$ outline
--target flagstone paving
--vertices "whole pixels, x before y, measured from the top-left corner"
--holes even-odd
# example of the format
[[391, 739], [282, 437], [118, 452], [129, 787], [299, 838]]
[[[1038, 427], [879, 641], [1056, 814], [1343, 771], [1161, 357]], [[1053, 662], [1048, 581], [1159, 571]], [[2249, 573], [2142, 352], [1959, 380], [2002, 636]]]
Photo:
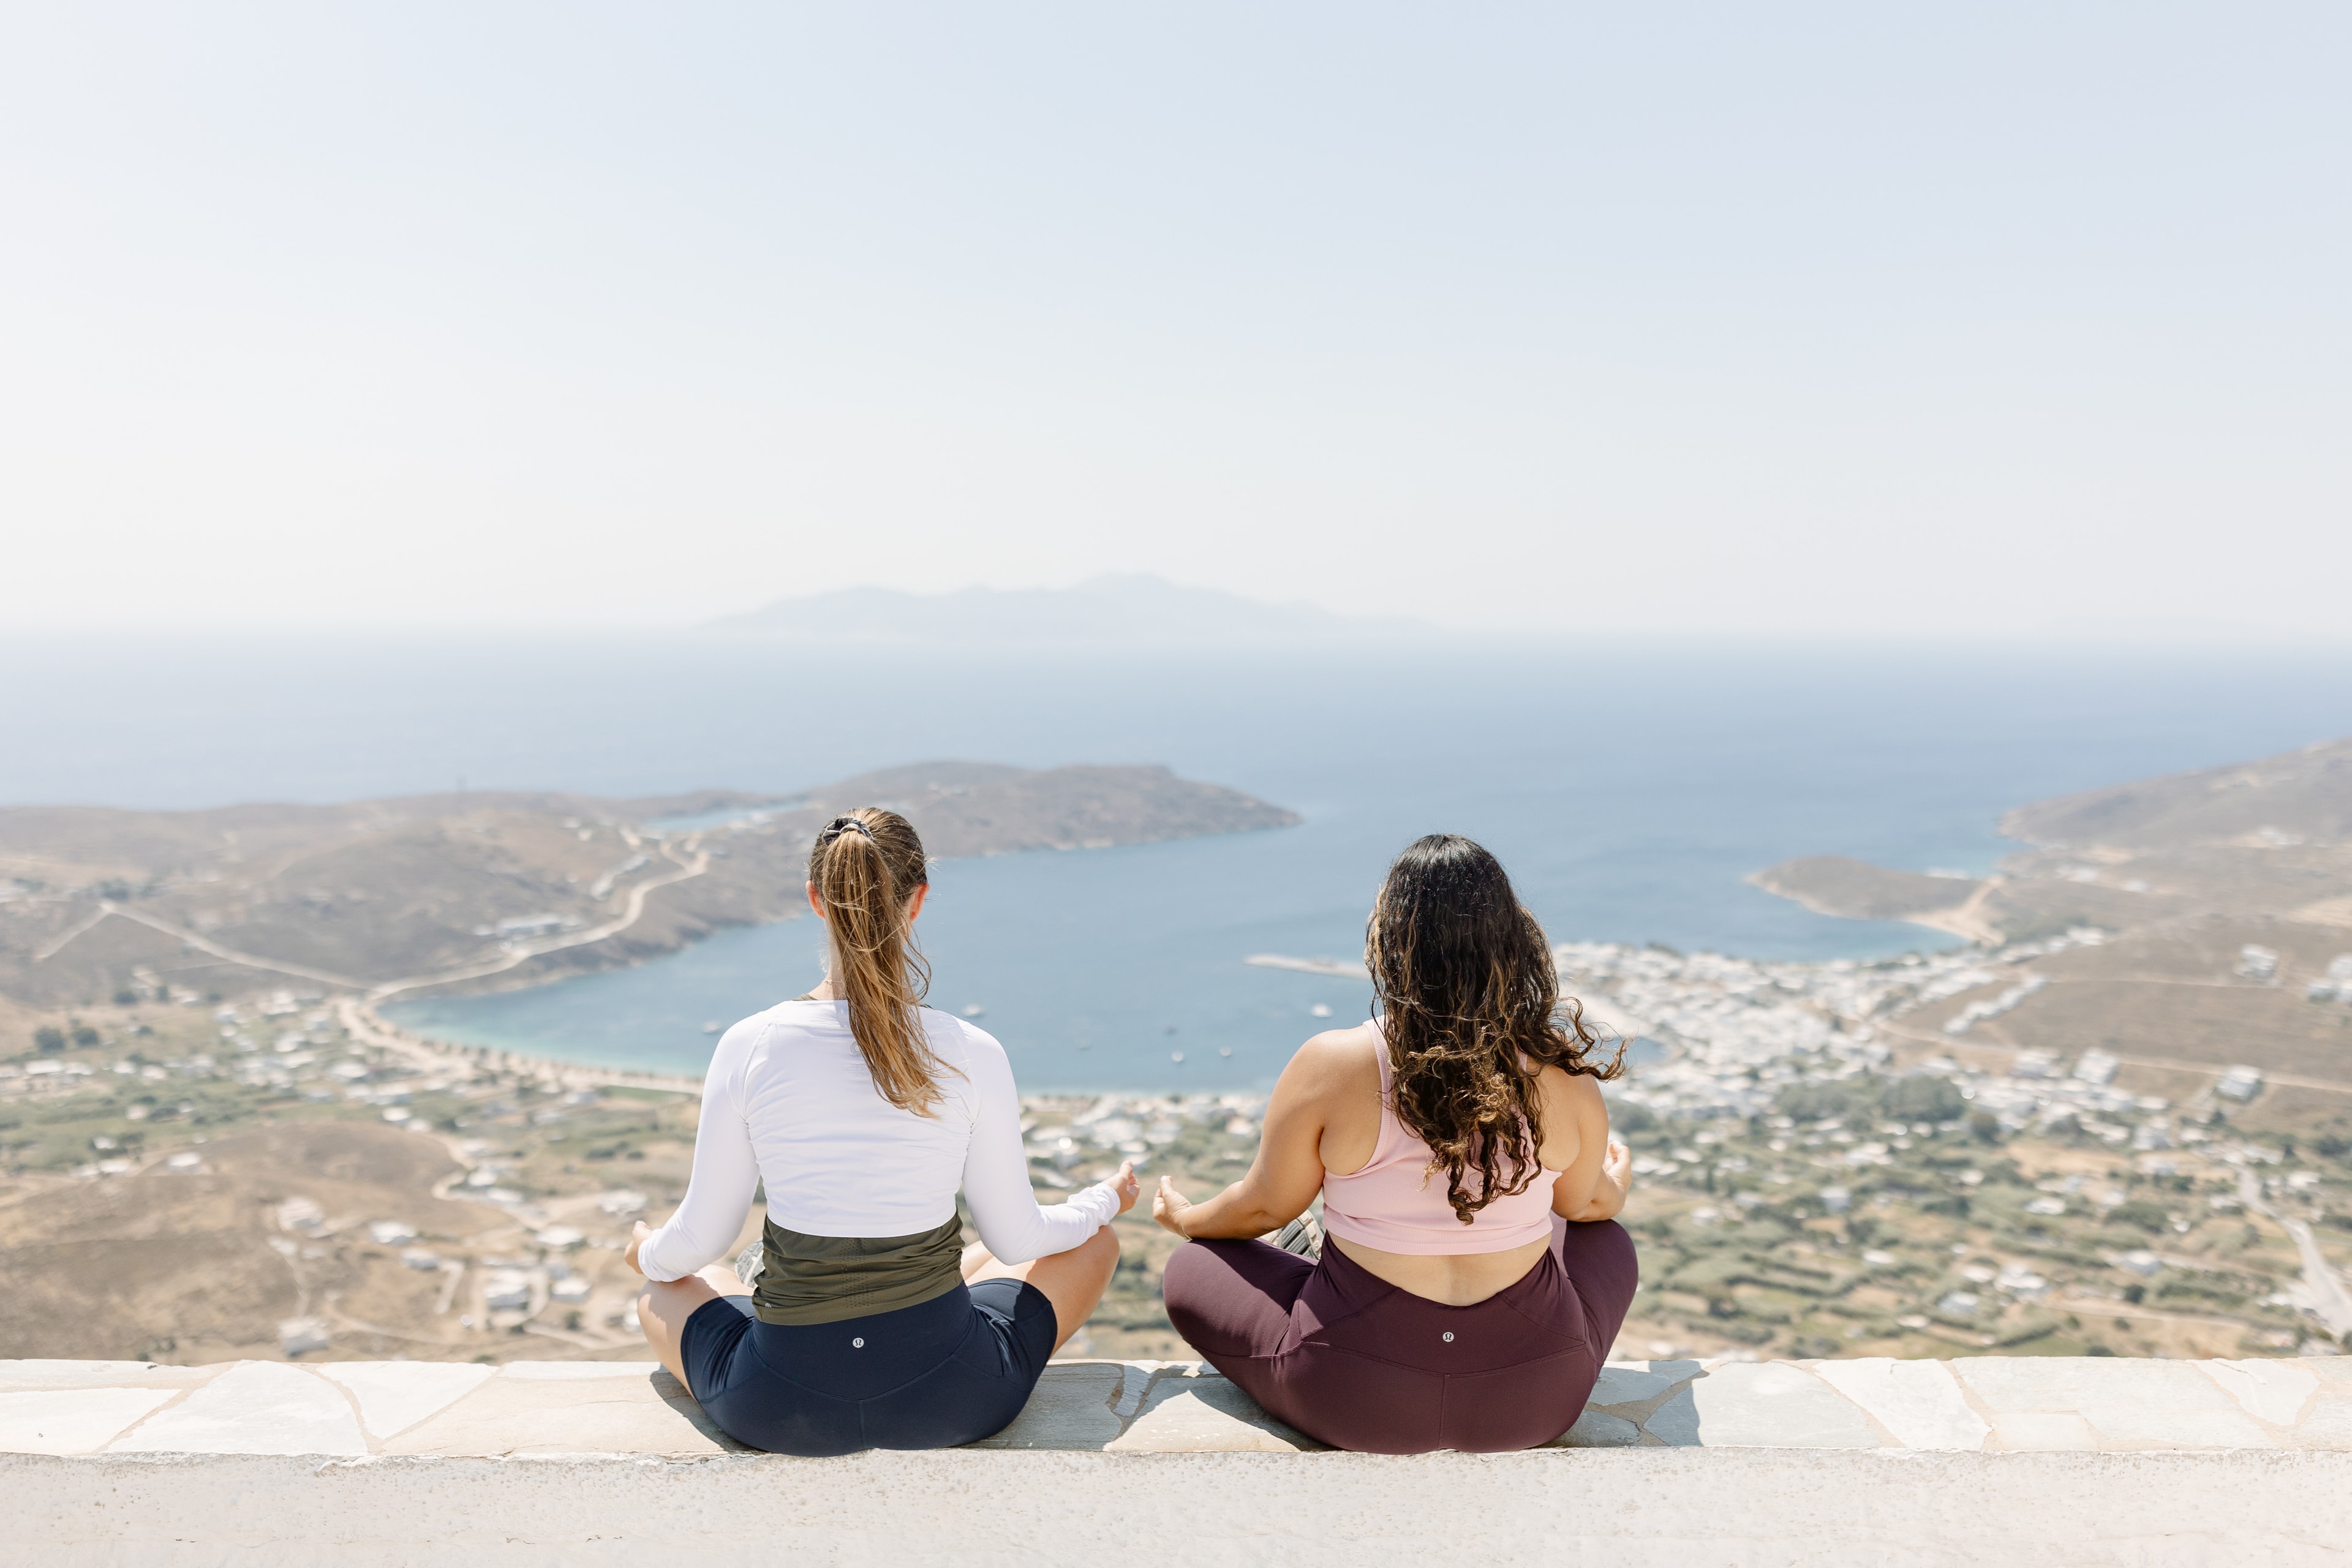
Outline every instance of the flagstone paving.
[[[1580, 1418], [1553, 1447], [1566, 1448], [1909, 1449], [1928, 1452], [2352, 1451], [2352, 1358], [2207, 1362], [1988, 1357], [1950, 1362], [1869, 1360], [1815, 1362], [1664, 1361], [1610, 1364]], [[132, 1363], [0, 1361], [0, 1452], [53, 1455], [154, 1454], [511, 1457], [594, 1454], [686, 1457], [743, 1451], [713, 1426], [675, 1380], [652, 1363], [524, 1363], [498, 1367], [432, 1363], [230, 1363], [189, 1369]], [[1323, 1447], [1267, 1415], [1234, 1384], [1201, 1363], [1054, 1363], [1020, 1418], [976, 1448], [1119, 1453], [1294, 1453]]]

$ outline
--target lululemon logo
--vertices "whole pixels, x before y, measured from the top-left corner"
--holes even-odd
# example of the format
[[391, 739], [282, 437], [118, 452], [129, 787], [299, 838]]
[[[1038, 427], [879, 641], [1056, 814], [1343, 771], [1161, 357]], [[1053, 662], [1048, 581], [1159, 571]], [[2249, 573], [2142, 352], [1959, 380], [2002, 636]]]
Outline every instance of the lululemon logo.
[[[857, 1337], [853, 1339], [853, 1348], [863, 1348], [866, 1342], [862, 1337]], [[1450, 1339], [1451, 1335], [1446, 1336]]]
[[1452, 1331], [1444, 1331], [1442, 1335], [1442, 1340], [1445, 1342], [1452, 1342], [1455, 1337]]

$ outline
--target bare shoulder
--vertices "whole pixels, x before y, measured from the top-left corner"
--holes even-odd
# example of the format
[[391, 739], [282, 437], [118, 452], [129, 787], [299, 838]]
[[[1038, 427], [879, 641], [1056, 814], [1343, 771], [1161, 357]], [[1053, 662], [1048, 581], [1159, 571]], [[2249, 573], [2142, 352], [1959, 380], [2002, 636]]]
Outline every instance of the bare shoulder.
[[1282, 1076], [1303, 1091], [1317, 1094], [1357, 1089], [1368, 1082], [1377, 1085], [1379, 1071], [1376, 1053], [1381, 1047], [1380, 1031], [1370, 1023], [1353, 1027], [1326, 1031], [1312, 1037], [1300, 1047]]
[[1572, 1074], [1557, 1066], [1546, 1066], [1540, 1076], [1545, 1109], [1550, 1112], [1573, 1114], [1582, 1121], [1597, 1116], [1606, 1121], [1607, 1112], [1599, 1080], [1586, 1074]]

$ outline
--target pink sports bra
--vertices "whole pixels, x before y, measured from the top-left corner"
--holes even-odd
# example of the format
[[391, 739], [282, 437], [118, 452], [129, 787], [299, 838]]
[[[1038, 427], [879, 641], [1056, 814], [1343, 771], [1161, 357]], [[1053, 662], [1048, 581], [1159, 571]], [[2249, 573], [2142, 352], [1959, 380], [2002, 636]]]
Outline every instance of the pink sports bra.
[[1425, 1142], [1402, 1126], [1393, 1109], [1391, 1064], [1384, 1042], [1377, 1051], [1381, 1102], [1380, 1131], [1372, 1156], [1359, 1171], [1345, 1174], [1327, 1171], [1323, 1185], [1324, 1227], [1330, 1235], [1386, 1252], [1416, 1255], [1461, 1255], [1499, 1252], [1550, 1237], [1554, 1172], [1548, 1167], [1522, 1194], [1499, 1197], [1475, 1213], [1472, 1224], [1463, 1226], [1447, 1202], [1444, 1182], [1426, 1170], [1432, 1154]]

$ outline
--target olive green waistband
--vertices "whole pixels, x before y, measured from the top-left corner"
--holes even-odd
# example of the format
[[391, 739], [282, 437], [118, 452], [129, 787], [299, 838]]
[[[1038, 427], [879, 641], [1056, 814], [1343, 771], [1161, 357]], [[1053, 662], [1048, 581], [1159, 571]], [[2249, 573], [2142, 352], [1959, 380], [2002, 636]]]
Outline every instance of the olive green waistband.
[[754, 1309], [761, 1321], [780, 1325], [821, 1324], [912, 1307], [946, 1294], [961, 1284], [961, 1234], [960, 1221], [952, 1216], [932, 1231], [897, 1237], [871, 1238], [811, 1236], [784, 1229], [770, 1220], [765, 1223], [762, 1269], [754, 1285]]

